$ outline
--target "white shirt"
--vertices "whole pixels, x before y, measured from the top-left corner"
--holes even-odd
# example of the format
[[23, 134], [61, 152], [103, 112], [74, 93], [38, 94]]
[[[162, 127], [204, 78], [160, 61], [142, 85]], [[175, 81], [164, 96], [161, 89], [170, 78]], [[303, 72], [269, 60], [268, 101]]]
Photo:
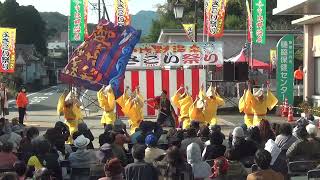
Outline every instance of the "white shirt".
[[153, 163], [155, 160], [156, 159], [162, 155], [164, 155], [166, 152], [164, 150], [157, 148], [152, 148], [148, 147], [147, 149], [146, 147], [145, 154], [145, 162], [149, 163]]

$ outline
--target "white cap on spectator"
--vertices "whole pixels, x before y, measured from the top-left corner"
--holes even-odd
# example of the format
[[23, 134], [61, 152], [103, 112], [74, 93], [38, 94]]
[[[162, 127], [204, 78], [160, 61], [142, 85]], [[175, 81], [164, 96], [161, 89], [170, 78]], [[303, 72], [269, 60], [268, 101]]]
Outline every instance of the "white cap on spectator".
[[77, 137], [74, 141], [74, 146], [80, 149], [85, 149], [90, 142], [90, 140], [83, 135], [81, 135]]
[[242, 128], [240, 127], [236, 127], [233, 131], [232, 133], [233, 137], [244, 137], [244, 132]]
[[312, 124], [308, 124], [306, 127], [306, 129], [309, 135], [312, 135], [317, 136], [317, 134], [318, 130], [316, 126]]

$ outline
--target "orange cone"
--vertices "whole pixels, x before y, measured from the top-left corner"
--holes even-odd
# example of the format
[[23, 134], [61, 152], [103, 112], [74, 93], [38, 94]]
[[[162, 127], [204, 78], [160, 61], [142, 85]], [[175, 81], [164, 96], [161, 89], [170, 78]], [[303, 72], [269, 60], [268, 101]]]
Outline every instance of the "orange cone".
[[292, 106], [289, 107], [288, 116], [288, 121], [289, 123], [294, 121], [293, 115], [293, 111]]
[[282, 110], [282, 114], [281, 112], [282, 116], [283, 117], [287, 117], [288, 115], [288, 110], [289, 108], [288, 103], [288, 99], [286, 98], [283, 105]]

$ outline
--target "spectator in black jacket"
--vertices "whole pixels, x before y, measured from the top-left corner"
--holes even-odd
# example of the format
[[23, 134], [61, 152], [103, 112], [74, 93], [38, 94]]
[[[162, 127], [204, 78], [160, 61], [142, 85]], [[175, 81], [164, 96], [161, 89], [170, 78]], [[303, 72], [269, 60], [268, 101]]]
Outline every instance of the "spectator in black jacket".
[[218, 132], [216, 131], [210, 134], [210, 145], [206, 146], [206, 147], [203, 152], [202, 156], [202, 160], [208, 160], [215, 159], [221, 156], [223, 156], [226, 150], [226, 148], [223, 144], [222, 146], [223, 140], [223, 136]]
[[132, 155], [135, 160], [135, 162], [130, 164], [125, 167], [125, 174], [126, 180], [157, 180], [158, 178], [158, 174], [156, 170], [151, 164], [147, 163], [144, 161], [145, 153], [145, 147], [144, 145], [136, 144], [133, 148], [133, 150]]
[[87, 126], [87, 124], [83, 122], [84, 123], [80, 123], [78, 126], [78, 129], [79, 133], [83, 135], [90, 140], [90, 142], [87, 147], [87, 149], [94, 149], [93, 143], [92, 142], [94, 141], [94, 137], [91, 131]]

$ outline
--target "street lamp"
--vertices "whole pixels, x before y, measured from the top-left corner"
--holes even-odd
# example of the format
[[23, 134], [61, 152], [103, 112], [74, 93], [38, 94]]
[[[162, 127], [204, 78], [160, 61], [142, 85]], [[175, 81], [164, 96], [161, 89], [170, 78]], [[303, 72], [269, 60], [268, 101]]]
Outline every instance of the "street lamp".
[[177, 1], [174, 6], [173, 11], [174, 9], [174, 14], [176, 19], [181, 19], [183, 16], [184, 7], [182, 3], [178, 2], [180, 1], [178, 0]]
[[[177, 19], [181, 19], [183, 16], [184, 7], [183, 7], [182, 3], [178, 2], [180, 1], [178, 0], [177, 1], [175, 4], [173, 8], [175, 17]], [[197, 6], [198, 0], [194, 0], [194, 8], [195, 6], [194, 16], [195, 32], [195, 37], [194, 42], [197, 42], [197, 13], [198, 15], [197, 10]]]

